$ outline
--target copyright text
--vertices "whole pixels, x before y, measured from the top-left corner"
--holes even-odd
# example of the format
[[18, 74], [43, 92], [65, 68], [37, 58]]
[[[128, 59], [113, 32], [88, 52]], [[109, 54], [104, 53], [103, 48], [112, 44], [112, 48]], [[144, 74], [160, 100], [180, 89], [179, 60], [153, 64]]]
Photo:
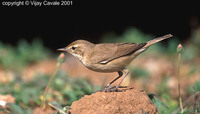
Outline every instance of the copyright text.
[[4, 6], [12, 7], [13, 6], [18, 6], [16, 7], [23, 6], [33, 6], [37, 7], [44, 6], [68, 6], [73, 5], [73, 1], [71, 0], [54, 1], [48, 1], [46, 0], [42, 1], [38, 1], [32, 0], [34, 1], [28, 0], [24, 1], [1, 1], [1, 5]]

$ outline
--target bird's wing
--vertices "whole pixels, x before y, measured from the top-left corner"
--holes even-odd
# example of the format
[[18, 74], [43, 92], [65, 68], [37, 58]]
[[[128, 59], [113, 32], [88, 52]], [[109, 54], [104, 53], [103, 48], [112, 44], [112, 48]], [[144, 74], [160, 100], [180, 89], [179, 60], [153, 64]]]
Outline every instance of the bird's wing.
[[146, 45], [146, 43], [137, 44], [133, 43], [119, 43], [111, 44], [107, 43], [109, 44], [97, 44], [96, 47], [93, 48], [93, 54], [90, 55], [95, 55], [95, 57], [93, 56], [89, 56], [91, 57], [91, 61], [95, 63], [106, 64], [111, 61], [117, 58], [130, 54], [134, 53], [136, 51]]

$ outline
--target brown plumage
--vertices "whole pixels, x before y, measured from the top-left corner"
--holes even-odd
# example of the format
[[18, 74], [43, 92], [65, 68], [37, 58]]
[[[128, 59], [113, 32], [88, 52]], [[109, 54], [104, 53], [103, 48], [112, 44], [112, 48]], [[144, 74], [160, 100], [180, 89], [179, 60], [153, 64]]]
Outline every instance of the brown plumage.
[[146, 50], [148, 49], [148, 47], [156, 43], [168, 38], [173, 37], [171, 36], [173, 35], [170, 34], [163, 36], [149, 41], [145, 43], [138, 43], [140, 44], [132, 43], [108, 43], [94, 44], [90, 42], [83, 40], [79, 40], [75, 41], [64, 48], [57, 50], [66, 51], [68, 52], [80, 60], [83, 64], [83, 65], [92, 70], [99, 72], [118, 72], [119, 76], [105, 87], [104, 90], [106, 91], [111, 88], [108, 87], [113, 83], [113, 82], [124, 74], [125, 74], [120, 82], [116, 88], [117, 89], [120, 84], [127, 75], [129, 70], [125, 68], [130, 62], [140, 54]]

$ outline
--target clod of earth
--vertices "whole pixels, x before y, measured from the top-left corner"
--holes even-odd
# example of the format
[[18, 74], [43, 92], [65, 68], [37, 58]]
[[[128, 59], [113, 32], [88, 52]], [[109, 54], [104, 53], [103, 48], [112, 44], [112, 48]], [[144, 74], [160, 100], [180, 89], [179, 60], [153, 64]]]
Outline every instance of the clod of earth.
[[71, 108], [68, 112], [74, 114], [97, 114], [118, 114], [127, 113], [125, 114], [132, 113], [142, 114], [143, 113], [158, 114], [158, 111], [155, 105], [149, 98], [146, 92], [137, 90], [132, 88], [129, 89], [125, 89], [124, 91], [120, 92], [97, 92], [91, 95], [86, 95], [82, 98], [79, 100], [72, 103]]

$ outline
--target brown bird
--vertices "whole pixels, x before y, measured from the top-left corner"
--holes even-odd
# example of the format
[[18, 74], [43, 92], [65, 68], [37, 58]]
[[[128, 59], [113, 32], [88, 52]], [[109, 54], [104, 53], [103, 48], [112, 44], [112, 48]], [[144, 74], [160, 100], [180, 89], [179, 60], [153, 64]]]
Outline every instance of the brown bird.
[[[84, 40], [78, 40], [73, 42], [66, 47], [65, 48], [57, 49], [61, 51], [66, 51], [73, 55], [74, 56], [86, 67], [91, 70], [99, 72], [118, 72], [119, 76], [112, 81], [104, 87], [103, 91], [107, 92], [112, 91], [120, 91], [118, 88], [119, 86], [127, 75], [128, 75], [129, 71], [129, 70], [125, 68], [128, 64], [140, 54], [146, 50], [148, 49], [148, 47], [156, 43], [168, 38], [173, 37], [171, 36], [173, 35], [169, 34], [164, 36], [156, 38], [145, 43], [138, 43], [140, 44], [134, 43], [108, 43], [94, 44], [88, 41]], [[118, 86], [111, 87], [109, 86], [119, 78], [122, 77], [121, 81], [116, 85]]]

